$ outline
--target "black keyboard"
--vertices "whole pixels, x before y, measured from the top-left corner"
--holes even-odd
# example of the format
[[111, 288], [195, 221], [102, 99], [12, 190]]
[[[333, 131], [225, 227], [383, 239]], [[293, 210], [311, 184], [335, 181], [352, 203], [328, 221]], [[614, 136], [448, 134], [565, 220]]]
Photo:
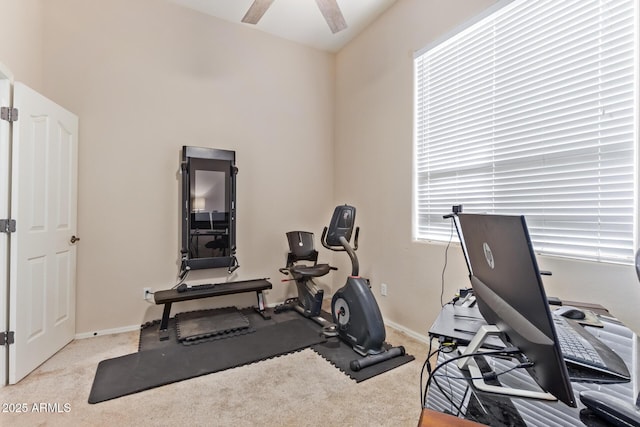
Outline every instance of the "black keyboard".
[[214, 288], [217, 284], [205, 284], [195, 285], [189, 286], [183, 283], [179, 285], [176, 289], [177, 292], [181, 293], [186, 292], [205, 290]]
[[605, 375], [614, 377], [624, 381], [630, 381], [630, 374], [623, 360], [611, 349], [603, 343], [596, 337], [584, 329], [578, 322], [567, 319], [561, 316], [554, 316], [555, 327], [563, 357], [569, 368], [572, 365], [589, 370], [593, 370]]

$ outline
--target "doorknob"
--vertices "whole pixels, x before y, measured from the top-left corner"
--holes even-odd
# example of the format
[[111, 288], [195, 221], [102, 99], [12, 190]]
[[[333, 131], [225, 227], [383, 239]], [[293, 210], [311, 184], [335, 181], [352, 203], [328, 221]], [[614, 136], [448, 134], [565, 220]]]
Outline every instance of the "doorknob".
[[70, 243], [74, 244], [75, 243], [81, 239], [79, 238], [74, 235], [70, 238]]

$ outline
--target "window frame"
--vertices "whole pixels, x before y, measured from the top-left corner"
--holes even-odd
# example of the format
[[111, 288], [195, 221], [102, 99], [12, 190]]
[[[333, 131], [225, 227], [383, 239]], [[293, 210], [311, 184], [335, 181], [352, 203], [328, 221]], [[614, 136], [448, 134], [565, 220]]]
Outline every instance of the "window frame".
[[[634, 248], [638, 247], [638, 221], [639, 203], [638, 177], [640, 166], [640, 160], [638, 135], [640, 124], [638, 108], [639, 96], [639, 71], [638, 61], [640, 57], [638, 53], [638, 46], [640, 45], [639, 6], [635, 4], [635, 49], [634, 102], [635, 110], [633, 146], [634, 154], [633, 174], [634, 176], [632, 209], [633, 209], [632, 239]], [[419, 176], [418, 129], [420, 119], [418, 109], [418, 78], [417, 70], [414, 79], [414, 135], [413, 172], [412, 209], [413, 219], [412, 236], [415, 241], [438, 242], [446, 243], [450, 238], [444, 238], [424, 237], [420, 232], [419, 206], [420, 202], [419, 189]], [[518, 0], [502, 0], [467, 22], [449, 32], [423, 48], [414, 53], [414, 72], [417, 67], [417, 59], [423, 55], [460, 36], [468, 29]], [[574, 254], [550, 253], [536, 249], [538, 252], [547, 255], [610, 263], [633, 264], [633, 255], [622, 258], [615, 258], [583, 256]], [[459, 204], [457, 200], [451, 199], [451, 205]], [[458, 239], [453, 232], [453, 241]], [[493, 213], [506, 213], [497, 210]], [[443, 210], [442, 215], [449, 213]], [[535, 237], [534, 238], [534, 246], [536, 246]]]

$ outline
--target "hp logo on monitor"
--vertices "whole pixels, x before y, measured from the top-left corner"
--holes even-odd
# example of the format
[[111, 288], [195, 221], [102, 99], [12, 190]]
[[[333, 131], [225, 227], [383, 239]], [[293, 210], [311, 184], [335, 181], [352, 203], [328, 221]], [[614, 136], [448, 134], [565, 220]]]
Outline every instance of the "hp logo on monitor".
[[489, 246], [485, 241], [483, 244], [483, 249], [485, 258], [487, 262], [487, 263], [492, 270], [495, 266], [494, 259], [492, 252]]

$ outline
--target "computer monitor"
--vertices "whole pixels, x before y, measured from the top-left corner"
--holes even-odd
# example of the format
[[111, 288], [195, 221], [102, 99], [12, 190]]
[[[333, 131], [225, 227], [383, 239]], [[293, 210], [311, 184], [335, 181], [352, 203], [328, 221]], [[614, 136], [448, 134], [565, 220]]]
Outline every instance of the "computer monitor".
[[[576, 402], [565, 363], [559, 345], [551, 313], [531, 242], [524, 216], [517, 216], [482, 214], [467, 214], [459, 213], [458, 218], [461, 235], [468, 260], [472, 286], [479, 310], [487, 322], [506, 344], [517, 347], [526, 361], [532, 362], [526, 370], [544, 391], [570, 406], [576, 407]], [[519, 395], [509, 391], [504, 394]], [[458, 365], [463, 367], [464, 361]]]

